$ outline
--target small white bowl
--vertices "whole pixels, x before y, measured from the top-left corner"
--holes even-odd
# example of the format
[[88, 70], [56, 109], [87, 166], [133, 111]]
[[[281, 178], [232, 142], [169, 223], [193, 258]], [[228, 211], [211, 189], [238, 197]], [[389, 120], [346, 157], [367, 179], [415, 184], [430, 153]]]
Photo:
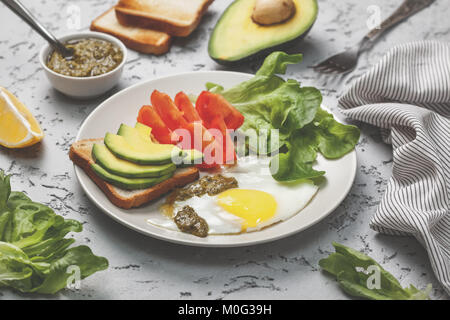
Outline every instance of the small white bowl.
[[61, 42], [65, 43], [66, 41], [87, 38], [96, 38], [116, 44], [123, 51], [123, 61], [114, 69], [107, 73], [98, 76], [86, 77], [73, 77], [60, 74], [48, 68], [46, 63], [53, 49], [49, 44], [46, 45], [41, 49], [39, 59], [47, 77], [54, 88], [64, 94], [71, 97], [79, 99], [87, 99], [97, 97], [113, 88], [119, 81], [123, 71], [123, 68], [127, 60], [127, 49], [123, 43], [118, 39], [112, 36], [103, 33], [95, 32], [84, 32], [80, 33], [70, 34], [59, 38]]

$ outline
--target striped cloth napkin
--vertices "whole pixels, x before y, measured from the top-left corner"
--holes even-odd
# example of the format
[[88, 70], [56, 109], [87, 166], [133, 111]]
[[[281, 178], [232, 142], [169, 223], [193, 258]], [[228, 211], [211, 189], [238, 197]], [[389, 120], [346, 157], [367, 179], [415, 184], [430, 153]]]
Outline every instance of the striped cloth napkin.
[[349, 90], [339, 99], [339, 107], [346, 116], [380, 127], [384, 141], [393, 145], [393, 173], [377, 211], [370, 223], [370, 227], [379, 232], [394, 235], [411, 235], [417, 238], [427, 250], [435, 275], [450, 295], [450, 43], [431, 41], [420, 41], [397, 46], [388, 52], [381, 61], [363, 76], [353, 83]]

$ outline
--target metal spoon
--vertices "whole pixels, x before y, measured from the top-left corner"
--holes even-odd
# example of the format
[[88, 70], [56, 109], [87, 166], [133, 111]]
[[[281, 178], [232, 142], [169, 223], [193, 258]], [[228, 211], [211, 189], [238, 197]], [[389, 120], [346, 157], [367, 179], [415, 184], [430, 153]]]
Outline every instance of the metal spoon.
[[73, 48], [68, 48], [64, 45], [51, 33], [40, 23], [32, 16], [31, 12], [27, 9], [17, 0], [0, 0], [4, 4], [21, 18], [44, 38], [48, 41], [50, 45], [62, 55], [66, 60], [70, 60], [73, 58], [74, 52]]

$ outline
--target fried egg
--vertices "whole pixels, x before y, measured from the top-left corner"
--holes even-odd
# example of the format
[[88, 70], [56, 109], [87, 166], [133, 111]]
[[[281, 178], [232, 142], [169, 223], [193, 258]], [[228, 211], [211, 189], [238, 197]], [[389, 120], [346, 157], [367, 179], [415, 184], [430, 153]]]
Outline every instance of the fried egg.
[[175, 201], [172, 206], [173, 211], [169, 214], [163, 210], [158, 214], [154, 214], [147, 220], [150, 224], [171, 230], [179, 230], [173, 219], [177, 212], [186, 206], [192, 207], [198, 215], [206, 221], [209, 227], [208, 235], [235, 234], [256, 231], [288, 219], [300, 212], [311, 200], [318, 191], [318, 187], [311, 182], [307, 181], [299, 183], [280, 183], [273, 179], [269, 169], [270, 158], [264, 157], [250, 156], [244, 158], [240, 158], [237, 165], [223, 169], [220, 174], [227, 177], [234, 177], [238, 183], [238, 188], [229, 189], [213, 196], [206, 194], [202, 196], [197, 196], [181, 201]]

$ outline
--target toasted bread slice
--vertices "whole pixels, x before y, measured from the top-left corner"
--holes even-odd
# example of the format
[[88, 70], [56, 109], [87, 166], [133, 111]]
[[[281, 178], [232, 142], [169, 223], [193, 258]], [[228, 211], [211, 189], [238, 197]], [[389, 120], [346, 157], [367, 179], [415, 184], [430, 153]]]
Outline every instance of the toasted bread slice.
[[91, 30], [110, 34], [120, 39], [128, 48], [144, 53], [159, 55], [166, 53], [170, 48], [171, 40], [171, 36], [166, 33], [154, 30], [139, 28], [140, 27], [125, 26], [119, 23], [117, 20], [114, 8], [112, 8], [101, 15], [93, 21], [90, 28]]
[[106, 182], [97, 176], [90, 166], [94, 161], [91, 154], [94, 143], [103, 143], [103, 139], [88, 139], [76, 142], [71, 146], [69, 154], [70, 159], [77, 165], [83, 169], [86, 173], [97, 185], [105, 194], [112, 203], [121, 208], [128, 209], [141, 206], [156, 199], [178, 187], [181, 187], [200, 178], [198, 168], [193, 167], [178, 169], [172, 177], [155, 186], [146, 189], [130, 191], [118, 188]]
[[162, 31], [174, 36], [185, 37], [192, 33], [194, 29], [198, 26], [202, 17], [210, 5], [214, 0], [120, 0], [116, 8], [116, 13], [118, 21], [122, 24], [128, 26], [134, 26], [153, 29]]

